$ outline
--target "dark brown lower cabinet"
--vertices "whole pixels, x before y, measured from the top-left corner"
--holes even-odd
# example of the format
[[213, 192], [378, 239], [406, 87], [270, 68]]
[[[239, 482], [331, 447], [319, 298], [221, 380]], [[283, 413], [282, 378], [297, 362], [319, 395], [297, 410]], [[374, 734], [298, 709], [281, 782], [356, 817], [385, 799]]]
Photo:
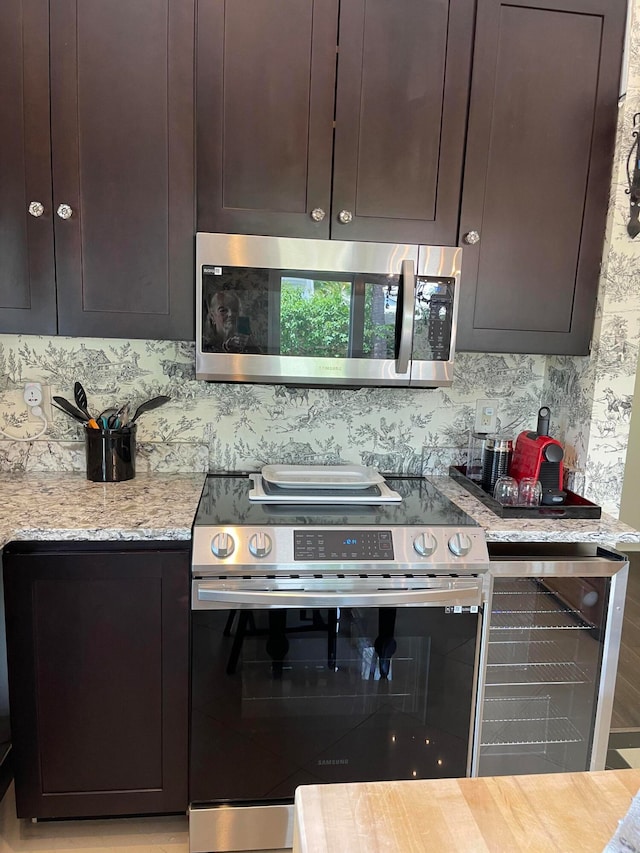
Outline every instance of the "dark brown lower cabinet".
[[187, 810], [188, 769], [189, 544], [185, 543], [53, 543], [13, 542], [3, 552], [13, 762], [18, 817], [59, 818], [181, 812]]

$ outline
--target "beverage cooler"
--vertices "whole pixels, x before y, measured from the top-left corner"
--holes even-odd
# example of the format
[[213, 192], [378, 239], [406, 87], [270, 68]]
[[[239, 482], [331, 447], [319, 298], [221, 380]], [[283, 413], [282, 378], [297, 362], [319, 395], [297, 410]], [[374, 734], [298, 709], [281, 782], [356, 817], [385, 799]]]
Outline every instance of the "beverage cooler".
[[481, 776], [595, 770], [604, 769], [614, 694], [629, 562], [623, 554], [591, 544], [559, 544], [489, 543], [491, 570], [486, 580], [488, 607], [484, 624], [474, 748], [474, 773]]

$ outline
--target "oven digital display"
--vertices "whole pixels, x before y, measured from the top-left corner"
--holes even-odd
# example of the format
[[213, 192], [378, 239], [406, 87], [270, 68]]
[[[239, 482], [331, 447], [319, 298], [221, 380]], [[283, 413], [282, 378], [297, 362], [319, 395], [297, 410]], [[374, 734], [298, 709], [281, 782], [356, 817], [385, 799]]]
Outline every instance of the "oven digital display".
[[332, 560], [349, 561], [369, 561], [394, 560], [392, 533], [390, 530], [361, 530], [345, 531], [327, 530], [319, 531], [298, 530], [294, 532], [294, 561], [328, 561]]

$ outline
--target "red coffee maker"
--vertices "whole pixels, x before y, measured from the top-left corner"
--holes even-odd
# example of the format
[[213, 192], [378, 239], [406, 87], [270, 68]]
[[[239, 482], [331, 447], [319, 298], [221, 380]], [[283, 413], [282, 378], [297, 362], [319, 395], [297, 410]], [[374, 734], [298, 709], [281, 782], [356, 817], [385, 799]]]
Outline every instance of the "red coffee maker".
[[557, 440], [549, 436], [550, 409], [545, 406], [538, 411], [537, 432], [527, 431], [521, 432], [517, 438], [509, 473], [513, 477], [519, 481], [525, 477], [531, 477], [540, 481], [543, 492], [543, 502], [557, 503], [564, 498], [564, 493], [552, 501], [545, 501], [545, 493], [562, 491], [563, 485], [563, 448]]

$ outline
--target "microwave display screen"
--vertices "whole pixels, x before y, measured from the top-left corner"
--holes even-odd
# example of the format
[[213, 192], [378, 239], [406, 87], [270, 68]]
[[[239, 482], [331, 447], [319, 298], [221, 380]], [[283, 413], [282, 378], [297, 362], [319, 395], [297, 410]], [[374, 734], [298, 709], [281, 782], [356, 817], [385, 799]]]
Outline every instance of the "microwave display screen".
[[454, 278], [432, 278], [418, 276], [416, 280], [416, 291], [414, 317], [413, 358], [417, 360], [436, 361], [447, 361], [450, 357], [454, 307]]
[[[401, 284], [399, 275], [360, 273], [338, 273], [204, 265], [202, 269], [202, 352], [234, 353], [371, 360], [396, 359], [398, 346]], [[414, 357], [447, 361], [449, 357], [453, 311], [453, 279], [418, 277], [416, 281], [414, 321]]]

